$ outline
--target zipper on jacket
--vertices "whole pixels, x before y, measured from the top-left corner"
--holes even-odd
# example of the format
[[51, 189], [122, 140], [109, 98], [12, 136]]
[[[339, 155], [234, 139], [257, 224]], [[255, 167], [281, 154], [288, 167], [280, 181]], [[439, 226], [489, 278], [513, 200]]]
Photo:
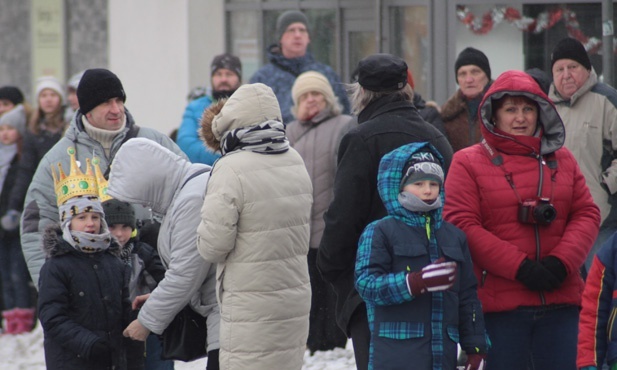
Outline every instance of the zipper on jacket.
[[[543, 167], [546, 163], [541, 155], [538, 155], [539, 171], [539, 176], [537, 193], [537, 197], [542, 197], [543, 177]], [[540, 234], [540, 230], [537, 224], [534, 224], [534, 228], [536, 248], [536, 261], [539, 262], [541, 261], [541, 253]], [[546, 305], [546, 301], [545, 297], [544, 292], [541, 291], [539, 292], [542, 305]]]
[[427, 240], [429, 241], [430, 244], [430, 237], [431, 233], [430, 228], [430, 217], [427, 213], [427, 215], [425, 215], [425, 227], [427, 236]]
[[616, 314], [617, 314], [617, 308], [613, 307], [610, 314], [607, 327], [608, 329], [608, 334], [607, 336], [609, 341], [611, 341], [613, 337], [612, 332]]
[[485, 281], [487, 277], [488, 272], [486, 270], [482, 270], [481, 285], [479, 286], [483, 287], [485, 283]]

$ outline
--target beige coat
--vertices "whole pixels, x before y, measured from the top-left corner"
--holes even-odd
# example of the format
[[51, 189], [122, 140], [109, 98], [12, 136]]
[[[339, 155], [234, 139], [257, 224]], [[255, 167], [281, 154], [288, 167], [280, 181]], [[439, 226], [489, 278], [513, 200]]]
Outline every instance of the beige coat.
[[[249, 151], [232, 152], [223, 156], [214, 164], [201, 213], [202, 220], [198, 228], [198, 250], [205, 260], [217, 263], [217, 296], [221, 310], [220, 343], [220, 369], [301, 369], [308, 332], [311, 291], [306, 258], [309, 246], [309, 227], [312, 198], [311, 182], [301, 157], [290, 147], [287, 152], [280, 154], [261, 154]], [[231, 129], [252, 126], [271, 119], [280, 119], [280, 112], [274, 93], [263, 84], [243, 85], [211, 120], [211, 134], [220, 141]]]
[[327, 210], [334, 196], [334, 182], [336, 171], [336, 165], [338, 149], [341, 139], [345, 133], [357, 125], [357, 121], [348, 115], [339, 115], [316, 122], [312, 121], [301, 122], [297, 120], [287, 125], [286, 132], [291, 144], [303, 158], [313, 186], [313, 204], [311, 216], [311, 230], [310, 247], [315, 249], [319, 247], [325, 224], [323, 216]]
[[557, 110], [563, 121], [566, 132], [565, 147], [571, 151], [576, 159], [584, 176], [595, 203], [600, 209], [602, 222], [606, 219], [611, 210], [609, 202], [609, 194], [603, 186], [607, 187], [611, 194], [617, 193], [617, 160], [613, 160], [604, 172], [602, 166], [606, 151], [617, 151], [617, 92], [613, 88], [598, 82], [596, 73], [593, 69], [588, 79], [573, 95], [570, 99], [564, 99], [557, 93], [554, 83], [550, 86], [549, 97], [555, 104]]

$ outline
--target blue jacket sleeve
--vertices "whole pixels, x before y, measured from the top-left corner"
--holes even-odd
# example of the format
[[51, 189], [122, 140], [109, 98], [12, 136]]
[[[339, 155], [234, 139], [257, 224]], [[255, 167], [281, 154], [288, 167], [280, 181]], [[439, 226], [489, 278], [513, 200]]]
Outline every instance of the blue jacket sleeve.
[[364, 301], [372, 305], [392, 305], [412, 300], [412, 297], [407, 287], [406, 276], [406, 272], [392, 273], [392, 256], [386, 247], [387, 239], [376, 225], [380, 222], [378, 220], [367, 227], [361, 237], [359, 243], [356, 262], [355, 273], [356, 278], [355, 285], [358, 292]]
[[177, 144], [186, 155], [192, 163], [202, 163], [212, 165], [219, 155], [207, 148], [200, 138], [198, 132], [202, 115], [204, 111], [212, 102], [209, 97], [203, 97], [189, 103], [185, 110], [181, 124], [178, 130], [177, 140]]

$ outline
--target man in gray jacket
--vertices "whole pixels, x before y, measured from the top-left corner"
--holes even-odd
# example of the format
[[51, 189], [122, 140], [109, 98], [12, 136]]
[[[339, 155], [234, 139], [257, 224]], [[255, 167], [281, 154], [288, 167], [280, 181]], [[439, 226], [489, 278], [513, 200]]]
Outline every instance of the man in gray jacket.
[[42, 233], [47, 226], [58, 222], [58, 213], [51, 167], [59, 163], [66, 169], [70, 168], [67, 147], [75, 147], [78, 163], [85, 163], [86, 158], [99, 157], [101, 169], [107, 173], [110, 165], [121, 145], [131, 137], [142, 137], [153, 140], [186, 158], [182, 152], [171, 139], [155, 130], [137, 126], [132, 116], [124, 106], [126, 95], [121, 82], [115, 74], [105, 69], [88, 69], [84, 74], [78, 86], [77, 93], [80, 107], [74, 116], [64, 136], [41, 160], [26, 195], [21, 225], [21, 236], [22, 248], [34, 285], [38, 287], [39, 272], [46, 258], [42, 249]]

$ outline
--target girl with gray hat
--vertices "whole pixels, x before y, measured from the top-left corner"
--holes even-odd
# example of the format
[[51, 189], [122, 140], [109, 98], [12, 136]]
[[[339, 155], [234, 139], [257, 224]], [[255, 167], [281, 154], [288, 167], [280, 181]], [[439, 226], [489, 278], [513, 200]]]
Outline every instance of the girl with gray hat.
[[[2, 316], [6, 323], [3, 331], [8, 334], [20, 334], [31, 330], [34, 322], [34, 310], [31, 304], [29, 283], [30, 279], [24, 257], [21, 248], [19, 231], [12, 227], [12, 223], [7, 224], [3, 217], [0, 229], [0, 276], [2, 283], [2, 298], [4, 305]], [[3, 114], [0, 119], [0, 214], [5, 214], [8, 204], [8, 199], [12, 190], [15, 186], [22, 141], [24, 135], [26, 123], [26, 113], [24, 107], [20, 104], [11, 110]], [[18, 224], [18, 218], [14, 223]]]

